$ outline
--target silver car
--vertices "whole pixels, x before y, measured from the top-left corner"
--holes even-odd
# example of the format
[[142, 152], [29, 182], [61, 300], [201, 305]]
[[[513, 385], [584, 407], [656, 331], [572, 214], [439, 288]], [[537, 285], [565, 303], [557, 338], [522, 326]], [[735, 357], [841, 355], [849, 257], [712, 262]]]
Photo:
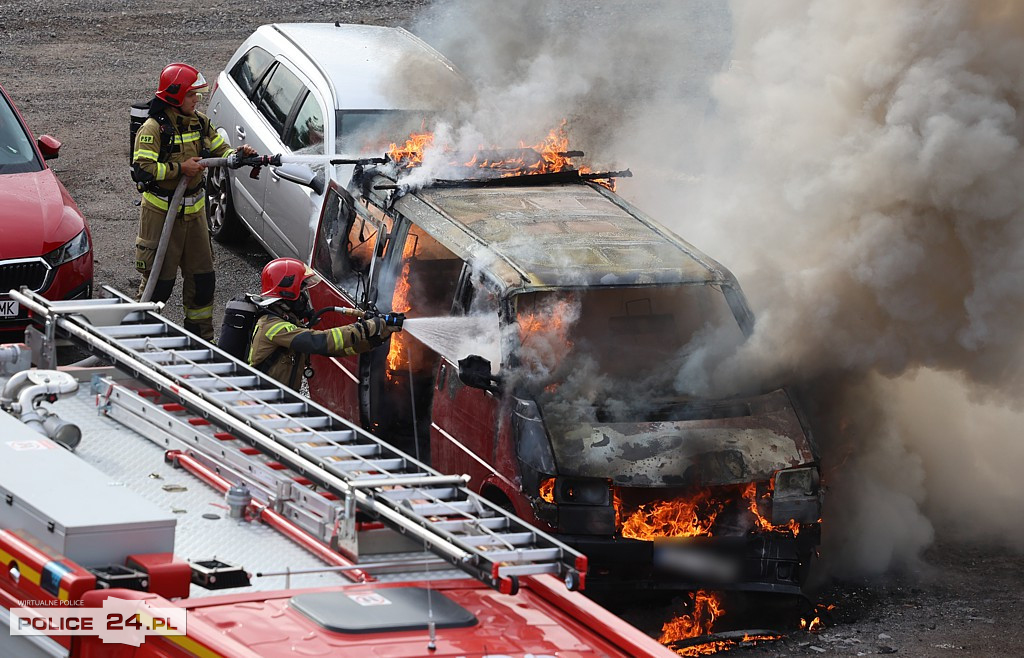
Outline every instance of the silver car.
[[412, 132], [422, 130], [450, 96], [464, 87], [463, 79], [445, 57], [404, 29], [364, 25], [301, 23], [262, 25], [240, 46], [218, 77], [209, 103], [209, 114], [225, 140], [235, 147], [247, 142], [261, 154], [305, 155], [304, 164], [291, 163], [251, 178], [249, 169], [211, 169], [208, 178], [208, 209], [213, 237], [224, 244], [244, 239], [247, 227], [271, 255], [308, 261], [322, 195], [332, 179], [347, 185], [353, 167], [327, 164], [328, 156], [380, 156], [392, 142], [402, 143]]

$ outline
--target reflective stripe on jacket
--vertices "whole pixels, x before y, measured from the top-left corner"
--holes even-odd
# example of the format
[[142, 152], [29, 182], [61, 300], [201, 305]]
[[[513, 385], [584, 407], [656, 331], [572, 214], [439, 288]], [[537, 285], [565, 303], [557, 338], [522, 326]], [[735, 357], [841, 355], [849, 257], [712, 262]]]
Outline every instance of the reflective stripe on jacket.
[[[209, 151], [209, 157], [225, 157], [234, 151], [217, 132], [207, 117], [198, 112], [193, 116], [183, 115], [171, 106], [164, 110], [174, 130], [171, 146], [171, 153], [165, 162], [158, 161], [161, 144], [160, 123], [152, 116], [144, 122], [137, 133], [133, 154], [133, 163], [151, 177], [158, 192], [143, 192], [143, 203], [159, 210], [167, 211], [170, 199], [181, 177], [181, 163], [193, 157], [201, 157], [205, 144]], [[193, 214], [202, 210], [205, 205], [205, 196], [202, 190], [203, 172], [191, 179], [188, 188], [193, 199], [185, 204], [185, 214]]]
[[[332, 356], [349, 356], [370, 350], [373, 346], [365, 335], [362, 324], [354, 324], [323, 330], [314, 330], [299, 326], [290, 320], [273, 314], [266, 314], [257, 321], [248, 358], [249, 364], [260, 369], [273, 378], [296, 389], [301, 385], [302, 373], [308, 361], [308, 354], [318, 354]], [[266, 363], [279, 349], [284, 351], [267, 364]]]

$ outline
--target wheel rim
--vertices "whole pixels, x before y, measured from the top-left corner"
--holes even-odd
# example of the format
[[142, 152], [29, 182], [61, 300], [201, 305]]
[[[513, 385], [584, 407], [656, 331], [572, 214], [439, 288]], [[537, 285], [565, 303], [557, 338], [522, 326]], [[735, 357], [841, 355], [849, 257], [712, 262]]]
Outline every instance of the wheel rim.
[[208, 214], [211, 228], [214, 232], [218, 232], [223, 228], [226, 217], [227, 187], [226, 174], [223, 167], [218, 167], [211, 173], [210, 180], [210, 189], [207, 195], [207, 201], [209, 208]]

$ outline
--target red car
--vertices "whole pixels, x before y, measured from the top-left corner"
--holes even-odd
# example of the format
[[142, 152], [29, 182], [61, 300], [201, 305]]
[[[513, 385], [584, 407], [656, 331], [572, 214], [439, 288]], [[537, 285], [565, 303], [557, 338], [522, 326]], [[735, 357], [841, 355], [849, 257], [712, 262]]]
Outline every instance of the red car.
[[36, 141], [4, 89], [0, 86], [0, 339], [7, 340], [6, 334], [23, 331], [28, 322], [26, 311], [6, 294], [9, 289], [25, 286], [53, 300], [88, 298], [92, 293], [93, 265], [91, 236], [85, 219], [67, 191], [44, 161], [57, 158], [61, 143], [45, 134]]

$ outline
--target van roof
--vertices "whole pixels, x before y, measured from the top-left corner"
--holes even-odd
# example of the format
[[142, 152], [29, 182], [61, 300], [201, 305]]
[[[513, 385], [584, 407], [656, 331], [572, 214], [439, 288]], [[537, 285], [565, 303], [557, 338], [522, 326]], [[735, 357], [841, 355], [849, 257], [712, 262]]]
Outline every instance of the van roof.
[[427, 187], [399, 198], [394, 207], [459, 256], [481, 265], [507, 288], [533, 289], [609, 285], [640, 285], [718, 283], [732, 283], [733, 277], [727, 270], [611, 192], [595, 183], [577, 183], [512, 186]]
[[316, 65], [336, 91], [336, 110], [408, 110], [433, 109], [428, 98], [417, 95], [417, 89], [442, 87], [456, 89], [465, 84], [453, 65], [443, 55], [403, 28], [367, 25], [324, 23], [276, 23], [258, 29], [277, 31]]

